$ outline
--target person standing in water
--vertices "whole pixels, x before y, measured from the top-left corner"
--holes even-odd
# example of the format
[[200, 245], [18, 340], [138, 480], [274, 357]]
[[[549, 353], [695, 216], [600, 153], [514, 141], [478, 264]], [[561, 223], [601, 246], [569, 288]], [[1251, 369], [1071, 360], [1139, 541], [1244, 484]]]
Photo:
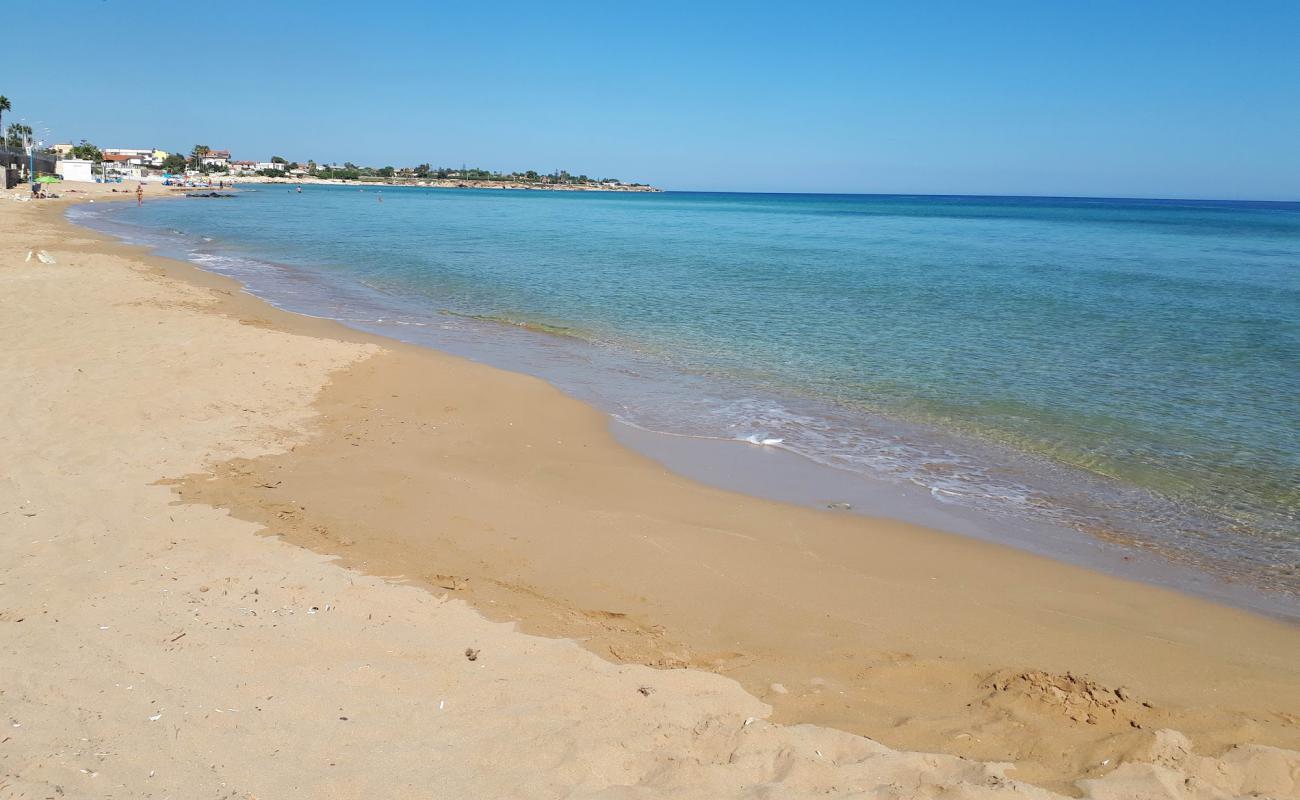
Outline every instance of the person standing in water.
[[144, 193], [143, 182], [139, 182], [137, 186], [136, 192], [137, 202], [137, 207], [142, 206]]

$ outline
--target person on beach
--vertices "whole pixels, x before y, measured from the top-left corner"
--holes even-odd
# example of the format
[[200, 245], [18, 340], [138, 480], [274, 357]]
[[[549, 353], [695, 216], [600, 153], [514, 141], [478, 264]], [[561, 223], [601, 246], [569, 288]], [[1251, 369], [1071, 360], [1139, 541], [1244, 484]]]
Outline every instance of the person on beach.
[[136, 192], [137, 202], [137, 207], [142, 206], [143, 201], [144, 191], [143, 182], [140, 182], [137, 186]]

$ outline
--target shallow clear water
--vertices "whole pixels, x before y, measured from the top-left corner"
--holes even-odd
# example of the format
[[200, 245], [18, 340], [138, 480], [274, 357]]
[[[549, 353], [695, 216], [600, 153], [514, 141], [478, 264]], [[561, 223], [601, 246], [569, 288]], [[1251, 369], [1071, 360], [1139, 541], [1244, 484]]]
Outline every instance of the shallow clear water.
[[239, 279], [278, 304], [532, 371], [640, 426], [689, 435], [768, 439], [829, 465], [926, 487], [938, 498], [998, 514], [1037, 518], [1135, 542], [1293, 593], [1300, 585], [1300, 203], [666, 193], [649, 195], [387, 189], [305, 187], [302, 194], [268, 185], [234, 198], [83, 207], [72, 213], [82, 221], [158, 245]]

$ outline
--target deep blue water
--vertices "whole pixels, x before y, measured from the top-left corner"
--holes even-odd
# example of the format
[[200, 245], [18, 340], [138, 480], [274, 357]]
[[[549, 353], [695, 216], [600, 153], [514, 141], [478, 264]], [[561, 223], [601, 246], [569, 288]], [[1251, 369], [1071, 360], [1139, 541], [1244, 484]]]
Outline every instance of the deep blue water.
[[474, 339], [569, 389], [644, 427], [701, 436], [770, 438], [822, 462], [882, 479], [920, 483], [941, 499], [1003, 514], [1026, 515], [1147, 544], [1185, 559], [1234, 563], [1258, 582], [1296, 591], [1300, 574], [1300, 203], [1012, 198], [664, 193], [649, 195], [387, 188], [315, 187], [264, 186], [233, 199], [162, 202], [81, 209], [73, 213], [153, 241], [243, 281], [279, 304], [438, 345]]

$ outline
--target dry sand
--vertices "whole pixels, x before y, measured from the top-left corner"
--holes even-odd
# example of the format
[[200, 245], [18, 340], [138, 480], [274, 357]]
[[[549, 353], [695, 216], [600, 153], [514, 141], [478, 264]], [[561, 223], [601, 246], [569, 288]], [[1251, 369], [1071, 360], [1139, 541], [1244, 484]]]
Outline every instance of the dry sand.
[[[534, 381], [275, 312], [222, 281], [71, 227], [59, 217], [65, 202], [16, 203], [0, 197], [0, 710], [0, 797], [1049, 797], [1024, 779], [1090, 797], [1300, 797], [1300, 647], [1294, 627], [996, 547], [902, 525], [795, 509], [693, 485], [614, 445], [599, 414]], [[1020, 762], [1003, 764], [903, 751], [824, 726], [772, 724], [767, 701], [779, 717], [875, 731], [892, 745]], [[532, 631], [583, 637], [583, 643], [532, 636], [484, 618], [459, 598]], [[346, 556], [343, 565], [291, 542]], [[655, 669], [621, 660], [713, 669]], [[411, 577], [406, 586], [372, 574]], [[25, 257], [44, 249], [56, 263]]]

